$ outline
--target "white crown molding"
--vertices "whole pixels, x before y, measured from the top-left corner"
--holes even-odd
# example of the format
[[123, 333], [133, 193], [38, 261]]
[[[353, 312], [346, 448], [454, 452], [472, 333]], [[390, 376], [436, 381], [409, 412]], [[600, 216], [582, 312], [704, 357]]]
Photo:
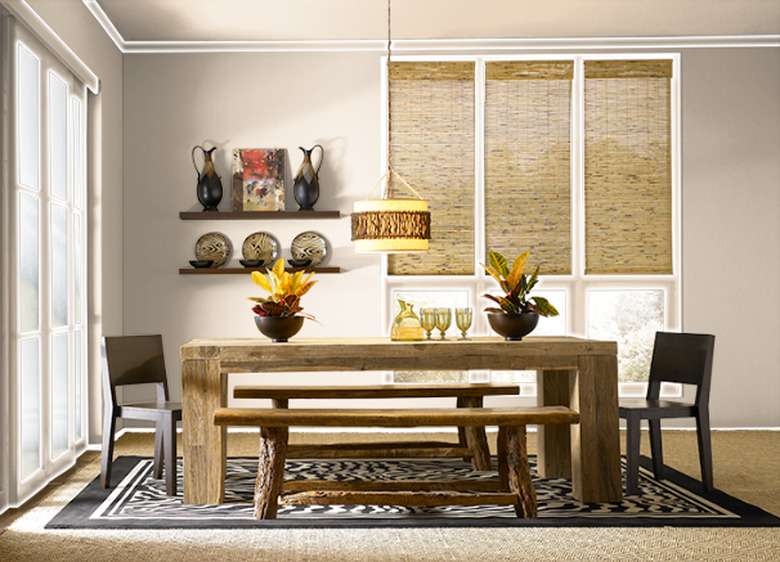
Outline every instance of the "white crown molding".
[[30, 6], [25, 0], [0, 0], [0, 4], [8, 10], [14, 17], [31, 31], [72, 73], [94, 93], [98, 93], [100, 88], [99, 78], [89, 67]]
[[[699, 48], [780, 47], [780, 35], [742, 35], [736, 36], [600, 37], [554, 38], [406, 39], [392, 40], [393, 52], [412, 54], [456, 53], [461, 52], [521, 52], [525, 51], [596, 50], [661, 49]], [[262, 53], [329, 52], [381, 52], [387, 50], [387, 40], [379, 40], [235, 41], [129, 41], [124, 39], [96, 0], [82, 0], [83, 4], [87, 7], [119, 49], [125, 54], [153, 53], [258, 52]]]

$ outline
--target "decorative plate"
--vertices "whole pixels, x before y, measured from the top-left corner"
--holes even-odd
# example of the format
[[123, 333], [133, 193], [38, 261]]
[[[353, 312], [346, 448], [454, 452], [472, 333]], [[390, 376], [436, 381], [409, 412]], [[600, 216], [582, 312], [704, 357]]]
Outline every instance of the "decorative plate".
[[276, 238], [272, 235], [266, 232], [256, 232], [250, 235], [243, 241], [242, 252], [245, 260], [264, 260], [264, 264], [271, 268], [278, 257], [280, 245]]
[[225, 264], [230, 257], [232, 250], [229, 239], [223, 234], [216, 232], [210, 232], [200, 237], [197, 242], [195, 248], [195, 255], [198, 260], [213, 260], [211, 267], [219, 267]]
[[312, 231], [307, 231], [296, 236], [293, 240], [291, 246], [292, 259], [299, 260], [311, 259], [310, 266], [314, 267], [322, 262], [327, 254], [327, 244], [325, 239], [320, 235]]

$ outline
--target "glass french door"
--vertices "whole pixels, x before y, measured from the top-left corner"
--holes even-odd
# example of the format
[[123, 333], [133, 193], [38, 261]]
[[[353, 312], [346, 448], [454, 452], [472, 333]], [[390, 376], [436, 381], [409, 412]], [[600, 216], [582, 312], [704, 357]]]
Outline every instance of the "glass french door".
[[86, 88], [51, 54], [20, 26], [15, 26], [7, 43], [12, 49], [10, 68], [11, 82], [10, 163], [11, 211], [7, 216], [11, 225], [10, 296], [11, 430], [9, 434], [11, 461], [11, 481], [16, 483], [13, 503], [20, 503], [33, 494], [54, 475], [70, 465], [86, 443], [86, 258]]

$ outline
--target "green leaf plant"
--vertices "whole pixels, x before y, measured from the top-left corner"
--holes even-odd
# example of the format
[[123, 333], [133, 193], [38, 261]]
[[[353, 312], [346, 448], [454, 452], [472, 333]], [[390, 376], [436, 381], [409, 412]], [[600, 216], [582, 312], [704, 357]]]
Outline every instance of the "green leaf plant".
[[482, 296], [497, 303], [500, 307], [487, 307], [483, 311], [510, 314], [519, 314], [525, 312], [534, 312], [546, 317], [558, 316], [559, 312], [547, 299], [538, 296], [530, 297], [529, 293], [538, 282], [539, 266], [537, 266], [530, 277], [522, 273], [531, 251], [527, 251], [516, 257], [510, 269], [507, 259], [499, 253], [491, 250], [488, 256], [488, 265], [481, 264], [486, 271], [498, 282], [505, 295], [498, 296], [487, 293]]

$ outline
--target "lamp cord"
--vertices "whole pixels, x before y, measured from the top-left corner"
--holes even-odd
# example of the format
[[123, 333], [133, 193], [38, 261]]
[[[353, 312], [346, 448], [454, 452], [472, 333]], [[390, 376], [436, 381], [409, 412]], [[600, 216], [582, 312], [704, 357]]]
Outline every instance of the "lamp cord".
[[380, 184], [385, 180], [385, 187], [382, 194], [382, 199], [390, 199], [392, 192], [392, 183], [394, 174], [418, 199], [424, 199], [401, 175], [392, 168], [391, 157], [391, 134], [392, 130], [391, 115], [392, 104], [391, 101], [391, 78], [390, 74], [391, 62], [391, 0], [387, 1], [387, 27], [388, 31], [387, 46], [387, 119], [387, 170], [365, 199], [369, 199]]

